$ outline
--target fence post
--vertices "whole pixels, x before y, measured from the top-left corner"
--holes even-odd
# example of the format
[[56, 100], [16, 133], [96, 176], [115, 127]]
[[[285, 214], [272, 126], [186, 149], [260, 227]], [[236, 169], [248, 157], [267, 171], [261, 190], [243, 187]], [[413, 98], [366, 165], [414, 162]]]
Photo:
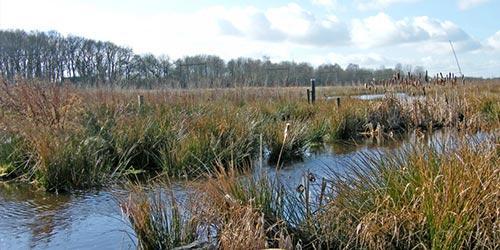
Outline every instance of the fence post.
[[341, 107], [340, 106], [340, 97], [337, 97], [336, 100], [337, 108]]
[[311, 92], [310, 94], [310, 89], [307, 89], [307, 101], [309, 105], [310, 103], [310, 96]]
[[316, 97], [315, 88], [315, 80], [314, 78], [310, 80], [311, 82], [311, 101], [314, 105]]
[[139, 108], [143, 108], [142, 107], [144, 104], [144, 97], [145, 96], [141, 95], [136, 96], [138, 97], [138, 104]]

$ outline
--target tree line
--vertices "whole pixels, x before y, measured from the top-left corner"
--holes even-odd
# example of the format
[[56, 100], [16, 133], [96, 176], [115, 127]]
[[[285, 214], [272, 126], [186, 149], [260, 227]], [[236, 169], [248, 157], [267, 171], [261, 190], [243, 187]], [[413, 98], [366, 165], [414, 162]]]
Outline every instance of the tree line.
[[[203, 55], [189, 56], [174, 60], [166, 56], [155, 56], [151, 54], [135, 54], [132, 49], [119, 46], [113, 43], [93, 40], [77, 36], [63, 36], [56, 31], [44, 32], [27, 32], [20, 30], [0, 30], [0, 74], [4, 79], [11, 80], [18, 78], [25, 79], [41, 79], [53, 82], [69, 82], [84, 87], [98, 87], [102, 86], [144, 88], [166, 87], [173, 88], [206, 88], [248, 86], [295, 86], [308, 85], [311, 78], [316, 78], [316, 85], [349, 85], [355, 83], [365, 83], [374, 80], [388, 79], [398, 71], [403, 71], [403, 67], [400, 63], [393, 69], [369, 69], [361, 68], [355, 64], [349, 64], [344, 70], [339, 64], [326, 64], [315, 67], [307, 63], [299, 63], [291, 61], [273, 62], [267, 57], [261, 59], [239, 58], [226, 61], [217, 56], [211, 55]], [[420, 72], [426, 71], [421, 67], [413, 68], [406, 66], [405, 71]]]

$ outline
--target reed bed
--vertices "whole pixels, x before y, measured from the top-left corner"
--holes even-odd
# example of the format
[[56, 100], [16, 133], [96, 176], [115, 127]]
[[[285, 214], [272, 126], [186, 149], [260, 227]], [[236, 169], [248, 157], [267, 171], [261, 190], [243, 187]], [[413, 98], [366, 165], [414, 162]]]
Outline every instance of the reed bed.
[[[390, 137], [417, 129], [421, 131], [450, 127], [466, 131], [497, 131], [500, 121], [498, 96], [498, 84], [454, 87], [433, 87], [427, 90], [427, 96], [413, 101], [401, 100], [389, 93], [383, 100], [364, 101], [344, 96], [340, 107], [322, 97], [313, 105], [306, 103], [305, 88], [239, 88], [233, 89], [130, 91], [97, 89], [84, 90], [65, 85], [55, 85], [35, 81], [12, 84], [3, 83], [0, 95], [0, 167], [0, 173], [3, 178], [15, 178], [32, 181], [50, 191], [64, 191], [97, 187], [121, 180], [127, 176], [164, 174], [174, 178], [191, 179], [211, 173], [220, 166], [236, 166], [241, 169], [252, 167], [254, 160], [262, 153], [259, 148], [264, 147], [264, 154], [270, 165], [282, 165], [302, 159], [310, 148], [326, 142], [336, 142], [364, 136], [379, 136]], [[318, 97], [334, 94], [356, 94], [367, 90], [360, 87], [334, 88], [318, 88]], [[142, 95], [145, 101], [140, 106], [137, 102], [137, 95]], [[287, 136], [283, 133], [288, 124]], [[396, 88], [387, 91], [400, 91]], [[262, 134], [262, 146], [259, 139]]]
[[498, 153], [495, 141], [470, 143], [469, 139], [462, 138], [458, 145], [451, 146], [441, 145], [435, 146], [413, 145], [395, 154], [387, 156], [364, 157], [349, 167], [348, 174], [331, 176], [332, 186], [331, 200], [318, 215], [318, 220], [323, 221], [321, 228], [325, 232], [324, 239], [331, 246], [346, 248], [365, 248], [372, 249], [405, 248], [455, 249], [464, 248], [474, 249], [479, 248], [495, 249], [498, 245], [498, 226], [499, 220], [498, 201], [500, 177], [498, 170]]
[[138, 241], [138, 248], [143, 249], [172, 249], [175, 247], [185, 245], [190, 243], [196, 239], [197, 229], [187, 210], [182, 210], [180, 205], [172, 193], [159, 192], [151, 193], [144, 187], [136, 185], [130, 186], [133, 194], [126, 199], [121, 198], [121, 208], [123, 213], [130, 221], [131, 226], [136, 233]]
[[[490, 138], [480, 141], [463, 135], [454, 138], [453, 142], [425, 144], [412, 144], [395, 151], [365, 154], [347, 164], [342, 171], [331, 171], [324, 176], [315, 176], [311, 173], [304, 176], [305, 181], [296, 188], [290, 189], [278, 178], [271, 178], [266, 175], [242, 175], [233, 169], [222, 168], [202, 183], [194, 184], [192, 196], [195, 203], [186, 203], [185, 208], [198, 229], [210, 229], [211, 237], [207, 237], [207, 231], [199, 230], [196, 242], [210, 242], [210, 246], [225, 249], [259, 249], [271, 247], [286, 249], [485, 249], [496, 249], [499, 245], [499, 218], [498, 203], [500, 179], [499, 169], [498, 138]], [[152, 210], [135, 216], [157, 217]], [[157, 236], [153, 234], [139, 236], [153, 239]]]

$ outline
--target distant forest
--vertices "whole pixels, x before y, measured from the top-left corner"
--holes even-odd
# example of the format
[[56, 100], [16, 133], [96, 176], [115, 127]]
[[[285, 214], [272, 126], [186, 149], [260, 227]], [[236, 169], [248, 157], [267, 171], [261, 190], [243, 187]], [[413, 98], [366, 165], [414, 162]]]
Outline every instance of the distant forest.
[[424, 67], [416, 67], [396, 65], [394, 69], [369, 69], [361, 68], [356, 64], [349, 64], [344, 70], [339, 64], [325, 64], [315, 67], [307, 63], [300, 63], [289, 61], [274, 63], [265, 57], [261, 59], [239, 58], [226, 61], [217, 56], [211, 55], [195, 55], [173, 60], [167, 56], [155, 56], [151, 54], [138, 55], [134, 53], [132, 49], [118, 46], [110, 42], [98, 41], [76, 36], [69, 36], [65, 37], [56, 32], [27, 32], [19, 30], [2, 30], [0, 34], [0, 75], [9, 81], [16, 79], [41, 79], [52, 82], [69, 82], [82, 87], [162, 88], [206, 88], [252, 86], [297, 86], [308, 85], [311, 78], [315, 78], [317, 85], [348, 85], [390, 78], [397, 71], [412, 72], [416, 74], [425, 72]]

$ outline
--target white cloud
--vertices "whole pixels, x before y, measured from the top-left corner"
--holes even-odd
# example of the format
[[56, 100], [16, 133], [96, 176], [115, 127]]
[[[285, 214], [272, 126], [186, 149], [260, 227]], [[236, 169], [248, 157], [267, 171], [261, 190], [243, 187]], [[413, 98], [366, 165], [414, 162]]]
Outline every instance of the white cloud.
[[[482, 45], [453, 22], [424, 16], [395, 19], [384, 13], [352, 20], [343, 20], [325, 13], [321, 15], [309, 11], [297, 4], [290, 4], [279, 7], [263, 9], [250, 6], [232, 7], [215, 6], [199, 10], [189, 11], [161, 11], [147, 12], [123, 7], [115, 8], [98, 6], [103, 1], [77, 1], [55, 0], [49, 1], [18, 0], [14, 1], [3, 1], [0, 10], [0, 29], [49, 30], [57, 30], [64, 34], [73, 34], [100, 40], [108, 40], [123, 46], [129, 46], [139, 53], [167, 54], [173, 58], [196, 54], [214, 54], [226, 59], [238, 57], [247, 57], [260, 58], [265, 55], [271, 57], [272, 61], [283, 60], [307, 61], [317, 65], [327, 62], [338, 63], [345, 67], [349, 63], [356, 63], [363, 67], [394, 66], [398, 61], [404, 64], [423, 65], [432, 70], [446, 72], [454, 69], [455, 65], [448, 40], [452, 40], [465, 72], [478, 75], [499, 76], [500, 54], [500, 31], [484, 41], [484, 46], [490, 50], [482, 49]], [[383, 6], [407, 0], [375, 0]]]
[[276, 41], [281, 42], [286, 41], [305, 45], [322, 46], [331, 46], [344, 45], [349, 42], [349, 33], [346, 24], [340, 21], [334, 16], [328, 16], [320, 18], [296, 4], [292, 3], [285, 6], [263, 10], [254, 9], [251, 11], [241, 12], [237, 15], [229, 14], [235, 10], [228, 10], [229, 13], [222, 15], [221, 20], [223, 25], [219, 25], [221, 33], [227, 35], [233, 35], [238, 34], [243, 37], [259, 40]]
[[487, 39], [487, 45], [491, 48], [498, 50], [500, 50], [500, 30], [493, 35]]
[[328, 7], [332, 7], [337, 6], [337, 0], [312, 0], [312, 3], [316, 5]]
[[361, 47], [366, 48], [391, 45], [401, 43], [411, 42], [424, 40], [429, 38], [429, 34], [419, 27], [414, 25], [408, 20], [393, 21], [391, 17], [383, 13], [380, 13], [375, 16], [371, 16], [364, 19], [354, 19], [352, 22], [352, 40]]
[[[215, 54], [227, 58], [235, 57], [237, 53], [241, 56], [251, 56], [263, 53], [273, 54], [274, 48], [278, 52], [284, 51], [276, 46], [266, 45], [260, 42], [245, 41], [241, 39], [220, 36], [218, 32], [220, 24], [217, 18], [219, 12], [227, 12], [224, 8], [216, 7], [188, 13], [165, 12], [161, 13], [137, 13], [133, 11], [111, 11], [102, 9], [93, 4], [81, 1], [69, 3], [69, 1], [55, 0], [48, 2], [20, 0], [2, 2], [0, 29], [42, 30], [40, 31], [55, 30], [65, 34], [72, 34], [99, 40], [108, 40], [123, 46], [131, 46], [138, 53], [166, 54], [174, 58], [196, 54]], [[246, 46], [243, 52], [240, 46]], [[21, 6], [31, 6], [25, 9]]]
[[383, 65], [388, 66], [394, 66], [397, 62], [388, 58], [382, 54], [373, 52], [367, 53], [350, 53], [346, 54], [338, 53], [329, 53], [327, 56], [327, 60], [331, 63], [337, 63], [345, 68], [348, 64], [352, 63], [360, 65], [362, 67], [374, 68], [378, 68]]
[[477, 6], [488, 2], [491, 0], [459, 0], [458, 3], [458, 5], [459, 9], [464, 10], [466, 10]]
[[427, 42], [432, 43], [448, 42], [449, 39], [456, 43], [460, 43], [459, 48], [465, 50], [471, 50], [479, 48], [480, 44], [474, 40], [465, 32], [453, 22], [430, 18], [426, 16], [415, 17], [398, 20], [394, 20], [384, 12], [379, 14], [362, 19], [353, 19], [352, 24], [351, 35], [353, 43], [362, 48], [368, 48], [381, 47], [402, 44], [410, 44]]
[[419, 1], [421, 0], [355, 0], [356, 5], [358, 9], [362, 10], [383, 9], [391, 6], [392, 5], [403, 3], [414, 3]]

